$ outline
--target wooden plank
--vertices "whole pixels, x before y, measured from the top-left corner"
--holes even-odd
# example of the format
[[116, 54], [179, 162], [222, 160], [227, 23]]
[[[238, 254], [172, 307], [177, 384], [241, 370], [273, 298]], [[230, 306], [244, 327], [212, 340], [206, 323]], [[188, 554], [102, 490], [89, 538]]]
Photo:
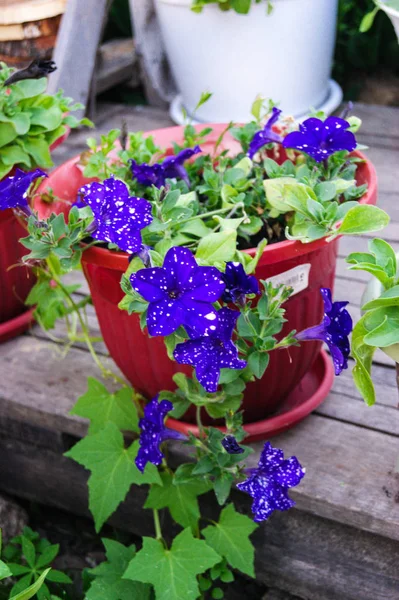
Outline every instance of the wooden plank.
[[139, 85], [138, 62], [133, 39], [115, 39], [107, 42], [100, 46], [97, 55], [97, 63], [96, 70], [94, 74], [94, 86], [97, 95], [115, 86], [129, 81], [133, 81], [137, 87]]
[[129, 0], [130, 11], [132, 22], [132, 26], [135, 36], [137, 51], [142, 68], [147, 99], [151, 105], [164, 107], [169, 102], [170, 102], [176, 93], [176, 87], [171, 74], [167, 61], [165, 52], [162, 41], [162, 37], [156, 14], [153, 0], [147, 0], [139, 2], [135, 0]]
[[356, 103], [352, 112], [357, 116], [362, 119], [362, 126], [360, 130], [360, 136], [365, 135], [371, 135], [382, 138], [380, 139], [382, 144], [386, 138], [399, 138], [399, 126], [398, 111], [396, 107], [392, 107], [368, 104]]
[[[110, 0], [86, 0], [82, 2], [78, 0], [68, 0], [67, 7], [62, 19], [53, 56], [58, 68], [49, 78], [48, 90], [51, 95], [61, 88], [76, 101], [86, 106], [88, 100], [97, 52]], [[81, 110], [75, 116], [82, 117], [85, 111]]]
[[[293, 492], [301, 509], [399, 540], [399, 505], [380, 491], [385, 487], [392, 491], [393, 498], [399, 491], [399, 483], [392, 474], [397, 454], [397, 438], [374, 431], [315, 415], [311, 416], [293, 430], [274, 438], [274, 443], [284, 449], [287, 455], [296, 454], [309, 471], [304, 483]], [[76, 400], [86, 389], [86, 379], [88, 375], [99, 376], [89, 354], [73, 347], [66, 358], [62, 359], [53, 343], [26, 336], [0, 346], [0, 361], [4, 368], [0, 384], [0, 414], [9, 418], [30, 423], [63, 433], [82, 435], [86, 427], [81, 420], [69, 416], [68, 412]], [[256, 450], [261, 450], [258, 443]]]
[[[362, 531], [294, 509], [285, 513], [275, 513], [266, 524], [261, 525], [252, 537], [256, 547], [256, 567], [257, 581], [273, 587], [279, 587], [309, 600], [397, 600], [399, 547], [396, 541]], [[25, 440], [10, 438], [0, 419], [0, 488], [11, 494], [61, 508], [79, 515], [89, 516], [87, 493], [87, 472], [80, 466], [48, 448], [38, 448], [34, 443]], [[142, 506], [147, 490], [135, 486], [128, 494], [126, 500], [109, 521], [111, 525], [138, 535], [153, 535], [152, 511], [143, 510]], [[221, 508], [216, 506], [212, 493], [202, 498], [203, 513], [209, 518], [216, 518]], [[233, 492], [233, 499], [239, 510], [248, 514], [250, 504], [247, 495]], [[171, 533], [170, 521], [165, 511], [161, 511], [162, 528], [168, 537]], [[64, 437], [64, 451], [75, 440]], [[34, 429], [29, 438], [34, 439], [35, 433]]]

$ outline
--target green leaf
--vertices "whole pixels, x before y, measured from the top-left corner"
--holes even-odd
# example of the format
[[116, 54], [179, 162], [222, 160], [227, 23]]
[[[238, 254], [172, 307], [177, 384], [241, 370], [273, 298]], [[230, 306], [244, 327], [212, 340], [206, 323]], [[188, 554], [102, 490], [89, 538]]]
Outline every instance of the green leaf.
[[214, 491], [219, 505], [224, 505], [226, 501], [229, 496], [234, 478], [233, 474], [225, 471], [223, 471], [214, 479], [213, 484]]
[[56, 569], [52, 569], [48, 575], [46, 580], [53, 582], [63, 584], [72, 584], [73, 582], [71, 578], [63, 572]]
[[127, 547], [117, 541], [109, 539], [101, 539], [105, 547], [107, 560], [100, 564], [96, 567], [87, 571], [95, 578], [85, 596], [85, 600], [135, 600], [150, 600], [151, 596], [151, 587], [147, 584], [142, 583], [122, 578], [130, 562], [134, 557], [136, 553], [134, 545]]
[[376, 6], [374, 9], [366, 14], [361, 21], [359, 29], [360, 33], [366, 33], [372, 27], [374, 20], [375, 17], [379, 10], [379, 6]]
[[14, 595], [8, 600], [29, 600], [35, 596], [42, 586], [47, 576], [51, 569], [46, 569], [34, 583], [26, 589], [16, 595]]
[[134, 462], [140, 444], [137, 439], [129, 448], [125, 449], [122, 434], [114, 423], [108, 423], [104, 429], [78, 442], [66, 455], [91, 471], [91, 475], [88, 482], [89, 492], [89, 507], [94, 517], [96, 530], [99, 531], [103, 524], [125, 498], [133, 482], [138, 485], [153, 483], [162, 484], [158, 471], [154, 465], [148, 464], [144, 473], [139, 472]]
[[207, 265], [212, 265], [217, 262], [222, 263], [233, 259], [236, 249], [237, 232], [234, 230], [226, 230], [224, 231], [210, 234], [200, 240], [196, 254], [197, 259]]
[[[0, 114], [0, 122], [5, 123], [9, 123], [13, 125], [17, 134], [20, 135], [25, 135], [29, 130], [30, 126], [30, 122], [29, 115], [22, 112], [18, 112], [11, 116]], [[1, 130], [2, 125], [0, 129]]]
[[2, 123], [2, 124], [0, 128], [0, 148], [2, 148], [14, 140], [17, 136], [18, 135], [14, 126], [10, 123]]
[[257, 379], [262, 378], [267, 368], [269, 361], [269, 354], [266, 352], [260, 352], [256, 351], [251, 353], [248, 359], [248, 366], [251, 370]]
[[267, 244], [267, 240], [266, 239], [262, 239], [258, 244], [255, 256], [246, 264], [245, 268], [246, 274], [250, 274], [254, 272], [259, 261]]
[[109, 422], [113, 423], [121, 430], [139, 432], [137, 409], [133, 401], [133, 390], [129, 387], [124, 387], [114, 393], [110, 393], [104, 385], [94, 378], [88, 376], [88, 388], [86, 393], [79, 398], [70, 412], [70, 414], [79, 416], [90, 419], [89, 435], [96, 433], [100, 430]]
[[22, 80], [13, 85], [13, 89], [16, 89], [21, 98], [26, 99], [41, 95], [46, 91], [47, 85], [47, 78], [44, 77], [39, 79], [30, 79]]
[[257, 526], [250, 518], [237, 512], [232, 504], [230, 504], [222, 510], [218, 523], [207, 527], [201, 531], [208, 545], [214, 549], [217, 553], [225, 558], [232, 568], [237, 569], [251, 577], [255, 577], [254, 566], [254, 547], [249, 537], [255, 530]]
[[59, 544], [53, 544], [55, 545], [50, 545], [45, 548], [38, 558], [36, 562], [36, 568], [41, 568], [50, 564], [55, 559], [58, 554], [59, 550]]
[[39, 167], [46, 168], [53, 166], [48, 143], [43, 139], [35, 137], [26, 137], [22, 138], [23, 146], [24, 150], [30, 154], [35, 162]]
[[0, 560], [0, 580], [4, 579], [11, 576], [12, 574], [12, 572], [7, 564]]
[[337, 231], [338, 234], [347, 234], [356, 235], [380, 230], [387, 226], [390, 220], [389, 215], [381, 209], [372, 205], [363, 205], [359, 204], [348, 211]]
[[38, 125], [48, 131], [51, 131], [56, 129], [61, 125], [63, 117], [61, 111], [58, 106], [55, 105], [49, 108], [35, 107], [30, 108], [29, 112], [31, 117], [31, 125]]
[[247, 14], [249, 11], [251, 4], [251, 0], [230, 0], [231, 5], [232, 7], [237, 13], [242, 14]]
[[397, 285], [385, 291], [377, 298], [368, 302], [362, 306], [362, 310], [365, 311], [371, 310], [377, 308], [387, 307], [394, 306], [399, 306], [399, 285]]
[[35, 547], [31, 541], [27, 538], [24, 536], [22, 536], [22, 548], [23, 554], [28, 564], [31, 568], [34, 568], [36, 559], [36, 554]]
[[397, 270], [397, 263], [395, 251], [393, 249], [384, 239], [375, 238], [369, 242], [369, 250], [375, 257], [377, 264], [384, 267], [389, 277], [395, 277]]
[[399, 312], [397, 307], [391, 307], [378, 308], [368, 312], [364, 316], [364, 325], [368, 332], [364, 337], [365, 343], [369, 345], [382, 348], [399, 343]]
[[375, 404], [375, 391], [371, 375], [372, 360], [376, 348], [365, 343], [364, 338], [368, 332], [364, 325], [364, 317], [362, 317], [355, 326], [352, 334], [351, 353], [356, 362], [352, 371], [352, 375], [356, 386], [368, 406]]
[[182, 484], [174, 484], [173, 476], [167, 472], [162, 472], [161, 475], [163, 486], [151, 486], [144, 508], [159, 509], [168, 508], [174, 520], [183, 527], [191, 527], [195, 530], [200, 516], [200, 512], [197, 498], [211, 489], [211, 486], [199, 478], [195, 478]]
[[6, 165], [11, 165], [22, 164], [29, 168], [31, 167], [31, 162], [28, 154], [24, 151], [22, 147], [16, 144], [10, 144], [0, 149], [0, 160]]
[[152, 538], [144, 537], [142, 550], [131, 560], [124, 577], [134, 580], [152, 584], [155, 588], [156, 600], [196, 600], [200, 594], [196, 576], [203, 573], [222, 560], [220, 556], [202, 540], [194, 538], [189, 528], [182, 531], [174, 540], [170, 549], [166, 549], [162, 542]]

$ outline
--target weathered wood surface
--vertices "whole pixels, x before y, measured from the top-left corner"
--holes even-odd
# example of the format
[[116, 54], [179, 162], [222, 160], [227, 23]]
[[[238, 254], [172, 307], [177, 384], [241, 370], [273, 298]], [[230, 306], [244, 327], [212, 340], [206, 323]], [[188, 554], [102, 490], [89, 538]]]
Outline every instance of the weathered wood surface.
[[[69, 96], [86, 106], [88, 99], [95, 66], [98, 47], [110, 4], [109, 0], [68, 0], [66, 10], [62, 18], [53, 57], [58, 67], [56, 71], [50, 75], [48, 87], [49, 93], [54, 93], [60, 88], [64, 89]], [[83, 108], [77, 115], [81, 117], [85, 112]]]
[[97, 59], [93, 85], [97, 95], [122, 83], [128, 82], [132, 85], [139, 86], [138, 62], [133, 39], [114, 39], [102, 44], [98, 50], [97, 55]]
[[[324, 403], [296, 428], [272, 439], [289, 455], [295, 453], [307, 469], [307, 474], [300, 486], [291, 491], [298, 508], [287, 514], [275, 516], [257, 532], [258, 578], [266, 584], [312, 600], [393, 600], [399, 598], [399, 579], [397, 567], [399, 556], [399, 473], [395, 472], [399, 451], [399, 425], [398, 396], [393, 365], [383, 353], [378, 353], [374, 366], [374, 376], [377, 392], [377, 404], [371, 408], [365, 406], [354, 386], [348, 370], [336, 379], [332, 391]], [[87, 514], [86, 471], [61, 456], [73, 441], [85, 434], [86, 422], [67, 414], [77, 397], [85, 391], [87, 375], [99, 376], [90, 357], [83, 347], [74, 346], [65, 357], [61, 347], [50, 340], [35, 326], [27, 335], [0, 346], [0, 488], [10, 493], [36, 499], [82, 514]], [[391, 214], [392, 222], [382, 235], [395, 244], [399, 244], [399, 181], [395, 175], [399, 157], [399, 110], [359, 106], [356, 112], [365, 120], [361, 142], [374, 145], [370, 153], [379, 177], [379, 204]], [[171, 125], [170, 119], [162, 109], [107, 105], [100, 107], [97, 135], [120, 125], [123, 115], [130, 130], [147, 130]], [[334, 297], [350, 299], [350, 311], [355, 318], [360, 314], [361, 296], [368, 275], [348, 270], [344, 259], [348, 252], [366, 249], [369, 236], [341, 240]], [[137, 519], [144, 492], [135, 490], [114, 517], [113, 524], [135, 531], [151, 525], [144, 510]], [[87, 131], [78, 131], [56, 151], [56, 161], [60, 162], [82, 151]], [[89, 322], [94, 336], [99, 333], [93, 308], [88, 306]], [[107, 364], [108, 360], [104, 344], [96, 347]], [[54, 333], [61, 337], [65, 332], [59, 323]], [[237, 494], [237, 501], [249, 507], [243, 495]], [[207, 510], [213, 511], [212, 500], [206, 500]], [[81, 274], [73, 274], [74, 281], [82, 281]], [[77, 294], [87, 294], [85, 283]], [[174, 449], [174, 457], [179, 458], [181, 450]], [[262, 444], [256, 444], [256, 456]]]
[[151, 105], [165, 107], [167, 103], [173, 98], [176, 93], [176, 87], [173, 80], [167, 60], [164, 48], [159, 24], [156, 15], [155, 8], [155, 4], [153, 0], [129, 0], [130, 11], [133, 29], [137, 47], [147, 99]]

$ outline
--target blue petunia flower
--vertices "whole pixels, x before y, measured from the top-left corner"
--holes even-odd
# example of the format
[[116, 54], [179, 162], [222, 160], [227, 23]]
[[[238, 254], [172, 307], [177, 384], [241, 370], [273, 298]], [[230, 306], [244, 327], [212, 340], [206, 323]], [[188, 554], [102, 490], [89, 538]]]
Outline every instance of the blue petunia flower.
[[293, 456], [288, 459], [284, 460], [284, 455], [282, 450], [271, 446], [270, 442], [266, 442], [260, 457], [257, 468], [246, 470], [249, 476], [247, 480], [241, 483], [237, 484], [237, 488], [242, 491], [249, 494], [253, 499], [252, 510], [255, 522], [260, 522], [266, 520], [276, 510], [284, 511], [289, 509], [296, 504], [288, 495], [288, 489], [299, 484], [305, 473], [297, 458]]
[[0, 183], [0, 210], [5, 210], [11, 208], [18, 208], [27, 213], [31, 213], [28, 201], [28, 191], [33, 181], [42, 177], [47, 177], [47, 174], [40, 169], [36, 169], [30, 172], [25, 172], [17, 168], [14, 175], [4, 178]]
[[349, 131], [350, 123], [343, 119], [338, 117], [328, 117], [325, 121], [315, 118], [310, 118], [304, 121], [299, 127], [299, 131], [293, 132], [287, 135], [283, 142], [283, 147], [299, 150], [309, 155], [317, 162], [321, 162], [336, 152], [344, 150], [353, 151], [356, 147], [356, 139], [353, 133]]
[[257, 280], [254, 276], [246, 274], [243, 265], [237, 262], [228, 262], [226, 265], [226, 269], [222, 277], [226, 285], [226, 288], [222, 297], [223, 301], [228, 303], [230, 302], [243, 304], [245, 300], [245, 296], [248, 294], [259, 294], [259, 285]]
[[157, 163], [153, 165], [150, 165], [145, 163], [139, 164], [132, 159], [131, 161], [131, 169], [133, 177], [137, 180], [139, 184], [143, 185], [148, 187], [153, 185], [159, 188], [165, 184], [165, 177], [162, 165]]
[[140, 270], [130, 276], [133, 289], [139, 293], [149, 304], [147, 315], [147, 327], [151, 336], [166, 336], [174, 332], [179, 326], [183, 325], [193, 330], [199, 335], [203, 335], [216, 328], [217, 314], [212, 304], [219, 299], [225, 287], [221, 274], [215, 267], [199, 267], [189, 248], [173, 247], [167, 253], [164, 260], [163, 267], [155, 267]]
[[133, 177], [142, 185], [147, 186], [155, 185], [158, 188], [165, 185], [167, 179], [182, 179], [190, 188], [190, 183], [187, 172], [184, 166], [184, 162], [202, 151], [198, 145], [193, 148], [182, 149], [177, 155], [166, 157], [162, 163], [157, 163], [153, 165], [149, 165], [145, 163], [139, 164], [135, 161], [131, 159], [131, 168]]
[[254, 135], [252, 140], [249, 145], [248, 156], [252, 159], [255, 154], [265, 145], [271, 143], [282, 143], [283, 139], [280, 135], [273, 130], [273, 126], [278, 120], [282, 111], [274, 106], [272, 110], [272, 115], [267, 122], [262, 130], [258, 132]]
[[116, 244], [120, 249], [129, 253], [139, 252], [142, 246], [140, 230], [152, 223], [152, 208], [150, 203], [145, 199], [134, 197], [130, 197], [128, 188], [124, 182], [115, 178], [110, 178], [101, 183], [93, 182], [81, 187], [78, 193], [79, 205], [87, 204], [92, 210], [97, 227], [91, 235], [98, 240]]
[[140, 432], [140, 436], [139, 440], [140, 446], [135, 462], [138, 469], [143, 472], [148, 461], [156, 466], [160, 465], [164, 456], [160, 449], [161, 443], [169, 439], [182, 440], [186, 440], [187, 437], [175, 431], [165, 427], [164, 420], [168, 412], [173, 411], [173, 404], [167, 400], [158, 401], [158, 395], [148, 403], [144, 409], [144, 416], [139, 422]]
[[296, 339], [300, 341], [322, 340], [328, 345], [333, 361], [336, 375], [339, 375], [342, 371], [348, 367], [348, 359], [350, 352], [350, 346], [348, 337], [352, 330], [352, 320], [350, 314], [345, 308], [348, 302], [332, 302], [331, 294], [331, 290], [327, 288], [321, 288], [321, 292], [324, 304], [324, 314], [322, 322], [318, 325], [304, 330], [296, 334]]
[[208, 393], [213, 393], [217, 391], [221, 368], [242, 369], [246, 367], [246, 361], [238, 359], [238, 351], [231, 339], [235, 325], [240, 313], [225, 307], [217, 312], [217, 326], [206, 335], [198, 338], [189, 330], [189, 334], [192, 339], [177, 345], [174, 351], [174, 358], [180, 364], [188, 364], [194, 366], [196, 374], [198, 380]]
[[244, 453], [244, 448], [241, 447], [238, 443], [236, 439], [233, 435], [227, 435], [222, 439], [221, 443], [223, 447], [228, 454], [240, 454]]

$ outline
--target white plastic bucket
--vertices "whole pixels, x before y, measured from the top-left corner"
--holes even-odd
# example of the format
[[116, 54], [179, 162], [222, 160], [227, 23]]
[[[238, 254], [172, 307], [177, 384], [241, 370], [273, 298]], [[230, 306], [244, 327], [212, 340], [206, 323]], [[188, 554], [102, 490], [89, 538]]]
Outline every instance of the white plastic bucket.
[[[190, 10], [191, 0], [156, 0], [156, 7], [163, 38], [171, 68], [185, 109], [191, 117], [202, 92], [206, 90], [213, 92], [213, 97], [194, 115], [197, 120], [205, 122], [248, 121], [251, 103], [258, 94], [276, 101], [284, 112], [299, 117], [305, 115], [311, 107], [320, 108], [331, 93], [330, 76], [335, 40], [337, 9], [338, 0], [274, 0], [272, 14], [267, 16], [266, 1], [252, 5], [247, 15], [236, 14], [233, 10], [224, 12], [216, 5], [207, 5], [199, 15]], [[336, 105], [343, 97], [338, 93]]]

